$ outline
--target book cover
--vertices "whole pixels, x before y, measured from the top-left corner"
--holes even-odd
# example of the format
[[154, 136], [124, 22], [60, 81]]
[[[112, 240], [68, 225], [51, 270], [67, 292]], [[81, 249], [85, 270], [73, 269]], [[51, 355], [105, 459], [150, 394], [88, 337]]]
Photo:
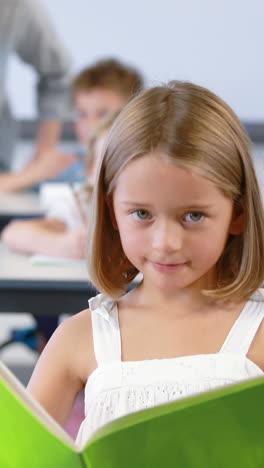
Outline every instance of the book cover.
[[264, 407], [263, 403], [264, 393], [264, 377], [246, 381], [186, 398], [170, 403], [141, 411], [125, 416], [106, 425], [94, 433], [84, 447], [77, 447], [71, 439], [31, 396], [4, 365], [0, 363], [0, 432], [1, 436], [0, 455], [0, 466], [4, 468], [61, 468], [144, 468], [148, 467], [155, 468], [167, 467], [188, 468], [264, 468]]

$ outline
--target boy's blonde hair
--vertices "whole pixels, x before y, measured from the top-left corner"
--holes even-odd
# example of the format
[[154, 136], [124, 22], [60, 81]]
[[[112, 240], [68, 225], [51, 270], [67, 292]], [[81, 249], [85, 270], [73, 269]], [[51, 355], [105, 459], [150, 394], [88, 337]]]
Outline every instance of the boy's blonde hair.
[[244, 210], [244, 232], [239, 235], [230, 235], [223, 253], [217, 264], [217, 289], [204, 293], [217, 299], [238, 300], [247, 298], [262, 284], [264, 277], [264, 255], [263, 238], [264, 226], [263, 209], [258, 186], [249, 149], [249, 142], [246, 132], [234, 112], [218, 97], [208, 90], [188, 82], [173, 81], [166, 86], [154, 87], [134, 98], [123, 110], [117, 118], [108, 136], [97, 185], [94, 191], [92, 203], [92, 216], [88, 241], [88, 266], [91, 280], [99, 290], [113, 297], [124, 292], [126, 285], [135, 277], [138, 272], [126, 257], [123, 251], [118, 231], [113, 228], [111, 221], [107, 203], [111, 198], [119, 175], [129, 161], [151, 153], [158, 153], [178, 165], [192, 170], [211, 181], [228, 197], [234, 201], [234, 209], [238, 212]]
[[134, 68], [124, 64], [114, 59], [107, 59], [105, 60], [101, 60], [86, 68], [77, 75], [72, 84], [74, 94], [79, 91], [89, 91], [96, 88], [112, 90], [124, 96], [128, 100], [135, 94], [143, 89], [143, 79], [140, 73]]

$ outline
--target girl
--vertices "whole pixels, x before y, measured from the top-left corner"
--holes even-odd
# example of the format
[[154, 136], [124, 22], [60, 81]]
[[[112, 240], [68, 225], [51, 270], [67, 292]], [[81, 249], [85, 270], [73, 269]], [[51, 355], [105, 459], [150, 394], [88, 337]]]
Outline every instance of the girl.
[[[90, 224], [88, 258], [90, 279], [102, 293], [89, 301], [90, 308], [64, 322], [56, 332], [41, 357], [29, 385], [29, 390], [61, 424], [65, 421], [78, 391], [85, 386], [86, 415], [76, 440], [81, 443], [96, 429], [109, 421], [128, 413], [220, 386], [263, 374], [264, 364], [264, 328], [262, 321], [264, 314], [264, 302], [259, 288], [264, 279], [263, 246], [264, 219], [259, 192], [248, 148], [248, 140], [244, 130], [234, 113], [223, 101], [206, 89], [184, 82], [173, 82], [166, 86], [156, 87], [144, 92], [129, 103], [116, 120], [108, 137], [92, 202], [92, 220]], [[126, 286], [139, 272], [143, 273], [143, 282], [125, 295]]]

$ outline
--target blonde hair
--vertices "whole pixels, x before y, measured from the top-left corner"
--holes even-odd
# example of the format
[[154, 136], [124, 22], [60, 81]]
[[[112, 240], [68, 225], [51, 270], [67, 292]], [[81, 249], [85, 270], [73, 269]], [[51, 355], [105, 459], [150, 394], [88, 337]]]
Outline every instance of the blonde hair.
[[111, 58], [98, 61], [92, 65], [82, 70], [73, 81], [72, 85], [74, 94], [79, 91], [89, 91], [96, 88], [112, 90], [124, 96], [125, 98], [130, 99], [135, 94], [142, 90], [144, 84], [142, 76], [136, 69], [121, 62]]
[[113, 297], [122, 293], [138, 272], [126, 257], [123, 251], [118, 231], [113, 228], [107, 203], [113, 193], [119, 174], [130, 161], [150, 153], [159, 153], [166, 156], [172, 162], [196, 172], [211, 181], [228, 197], [233, 200], [235, 209], [242, 206], [245, 214], [244, 232], [238, 235], [230, 235], [222, 255], [217, 264], [217, 289], [203, 292], [216, 299], [237, 300], [247, 298], [262, 284], [264, 277], [264, 245], [263, 240], [264, 224], [263, 209], [258, 186], [249, 149], [249, 140], [241, 123], [229, 106], [213, 93], [206, 89], [188, 82], [173, 81], [166, 86], [153, 87], [136, 97], [125, 107], [116, 120], [109, 134], [92, 203], [92, 217], [88, 241], [88, 267], [91, 280], [99, 290]]

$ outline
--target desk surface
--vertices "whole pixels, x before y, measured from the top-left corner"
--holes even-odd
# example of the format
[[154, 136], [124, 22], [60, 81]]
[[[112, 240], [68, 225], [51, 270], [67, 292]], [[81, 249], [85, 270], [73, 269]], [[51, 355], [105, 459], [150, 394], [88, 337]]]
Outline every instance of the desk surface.
[[[73, 314], [88, 307], [88, 299], [96, 295], [97, 291], [89, 281], [85, 263], [80, 263], [64, 265], [33, 265], [30, 261], [29, 256], [16, 253], [8, 249], [0, 241], [0, 312], [17, 312], [47, 315]], [[128, 287], [128, 289], [132, 288], [138, 284], [141, 280], [138, 276]]]
[[32, 264], [30, 260], [30, 256], [25, 254], [21, 254], [7, 248], [4, 244], [0, 242], [0, 281], [6, 280], [19, 281], [50, 281], [48, 282], [61, 281], [69, 282], [81, 281], [88, 282], [88, 275], [85, 262], [70, 262], [62, 265], [36, 264]]
[[96, 290], [88, 280], [88, 275], [86, 269], [85, 263], [70, 264], [61, 266], [55, 265], [33, 265], [27, 255], [19, 254], [9, 250], [0, 242], [0, 312], [17, 312], [39, 314], [58, 315], [62, 313], [68, 313], [72, 314], [87, 307], [88, 303], [88, 299], [96, 294]]
[[15, 193], [0, 193], [0, 216], [30, 216], [43, 215], [44, 211], [40, 203], [38, 194], [31, 192], [17, 192]]

